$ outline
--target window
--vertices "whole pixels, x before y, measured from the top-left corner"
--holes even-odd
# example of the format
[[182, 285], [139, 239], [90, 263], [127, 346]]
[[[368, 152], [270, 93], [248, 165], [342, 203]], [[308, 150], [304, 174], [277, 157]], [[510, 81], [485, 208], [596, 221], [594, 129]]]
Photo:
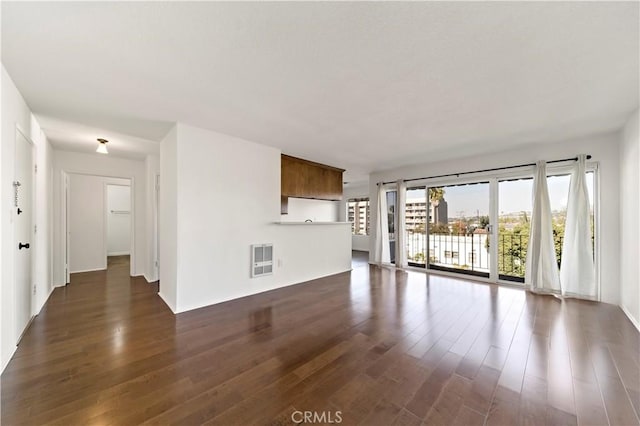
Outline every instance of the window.
[[[533, 193], [533, 178], [528, 176], [518, 178], [499, 180], [498, 248], [498, 265], [499, 279], [516, 282], [524, 282], [526, 261], [529, 237], [529, 220], [533, 209], [532, 198], [528, 195]], [[547, 180], [549, 196], [551, 206], [553, 235], [556, 252], [556, 258], [559, 268], [561, 263], [564, 232], [571, 175], [567, 172], [556, 172], [552, 170], [548, 172]], [[591, 211], [591, 221], [592, 235], [594, 235], [594, 197], [595, 173], [592, 169], [586, 172], [586, 179]]]
[[355, 198], [353, 199], [349, 199], [347, 203], [347, 219], [352, 225], [352, 235], [369, 235], [370, 225], [370, 205], [369, 198]]

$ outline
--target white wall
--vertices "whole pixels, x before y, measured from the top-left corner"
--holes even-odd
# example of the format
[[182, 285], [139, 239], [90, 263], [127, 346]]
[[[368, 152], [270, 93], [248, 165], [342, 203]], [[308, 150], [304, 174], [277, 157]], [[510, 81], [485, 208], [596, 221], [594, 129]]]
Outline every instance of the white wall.
[[280, 219], [280, 150], [196, 128], [178, 124], [178, 180], [177, 195], [179, 208], [178, 217], [178, 299], [177, 310], [182, 311], [204, 306], [277, 287], [277, 275], [250, 279], [250, 244], [273, 242], [276, 255], [280, 248], [275, 241], [276, 231], [274, 223]]
[[[179, 124], [161, 144], [161, 198], [162, 210], [160, 288], [176, 289], [176, 307], [171, 306], [171, 295], [161, 295], [174, 311], [180, 312], [344, 271], [351, 269], [348, 225], [276, 225], [280, 220], [280, 150], [214, 132]], [[273, 243], [276, 262], [273, 275], [256, 278], [250, 278], [250, 245], [259, 243]]]
[[113, 184], [109, 183], [107, 186], [107, 203], [106, 208], [107, 222], [106, 226], [107, 236], [107, 256], [130, 255], [131, 231], [131, 194], [129, 181], [125, 184]]
[[148, 282], [156, 282], [159, 278], [155, 262], [158, 258], [159, 252], [158, 248], [157, 223], [158, 219], [157, 214], [157, 202], [156, 179], [160, 172], [160, 159], [159, 155], [148, 155], [145, 161], [146, 171], [146, 248], [147, 254], [145, 272], [145, 277]]
[[630, 118], [621, 134], [620, 161], [620, 240], [621, 280], [620, 303], [623, 309], [639, 329], [640, 327], [640, 252], [639, 248], [640, 242], [640, 150], [639, 117], [640, 111], [636, 111]]
[[600, 230], [599, 239], [601, 247], [601, 298], [604, 302], [620, 304], [620, 267], [619, 256], [620, 252], [619, 241], [620, 230], [619, 203], [620, 198], [619, 183], [619, 134], [612, 133], [547, 144], [541, 144], [522, 146], [509, 150], [470, 157], [424, 164], [370, 174], [369, 195], [372, 202], [371, 217], [370, 259], [373, 260], [375, 233], [375, 225], [377, 218], [375, 204], [377, 196], [377, 181], [391, 181], [460, 172], [530, 163], [540, 160], [553, 160], [572, 157], [581, 153], [590, 154], [594, 157], [590, 160], [599, 162], [600, 193]]
[[[347, 221], [347, 203], [349, 199], [356, 198], [364, 198], [369, 197], [369, 189], [367, 181], [359, 184], [351, 184], [343, 187], [343, 197], [339, 207], [339, 221]], [[352, 250], [363, 251], [369, 252], [370, 238], [368, 235], [352, 235]]]
[[334, 224], [298, 225], [276, 225], [276, 232], [274, 254], [276, 260], [274, 288], [295, 284], [346, 271], [351, 270], [351, 225], [342, 223]]
[[109, 155], [77, 153], [55, 150], [53, 153], [54, 163], [53, 195], [54, 199], [54, 249], [53, 253], [54, 271], [54, 281], [57, 286], [64, 285], [66, 280], [64, 269], [65, 242], [62, 233], [64, 222], [62, 214], [62, 208], [64, 199], [63, 180], [63, 171], [70, 173], [110, 177], [131, 179], [134, 196], [134, 230], [133, 234], [134, 242], [134, 253], [135, 261], [132, 265], [132, 275], [141, 275], [145, 274], [147, 245], [146, 240], [146, 175], [145, 162], [141, 161], [114, 157]]
[[160, 166], [162, 180], [160, 184], [160, 255], [160, 279], [159, 294], [172, 311], [177, 312], [177, 272], [179, 257], [177, 245], [178, 233], [178, 163], [177, 140], [178, 127], [176, 124], [160, 143]]
[[70, 273], [82, 272], [106, 269], [106, 258], [104, 254], [104, 195], [102, 189], [103, 183], [101, 177], [75, 174], [69, 174], [69, 208], [68, 212], [69, 252], [70, 256], [69, 263]]
[[303, 222], [309, 219], [315, 222], [338, 222], [340, 201], [333, 201], [309, 199], [288, 198], [288, 214], [281, 216], [281, 221], [288, 222]]
[[34, 254], [34, 283], [36, 287], [36, 294], [33, 300], [33, 314], [38, 313], [49, 296], [52, 289], [51, 253], [52, 227], [50, 210], [51, 206], [52, 148], [26, 103], [2, 65], [1, 84], [1, 124], [0, 171], [1, 175], [0, 198], [2, 200], [0, 210], [0, 335], [0, 372], [4, 369], [16, 348], [17, 339], [15, 323], [16, 314], [15, 307], [14, 268], [13, 225], [14, 209], [12, 204], [13, 191], [16, 127], [35, 144], [36, 162], [38, 166], [35, 183], [36, 233], [32, 247]]

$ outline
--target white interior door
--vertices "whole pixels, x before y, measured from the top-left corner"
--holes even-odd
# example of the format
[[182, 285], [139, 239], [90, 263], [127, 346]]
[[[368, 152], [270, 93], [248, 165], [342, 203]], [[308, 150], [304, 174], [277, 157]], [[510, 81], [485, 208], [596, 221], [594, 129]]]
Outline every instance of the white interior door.
[[33, 221], [34, 214], [33, 207], [34, 163], [34, 153], [33, 144], [17, 131], [15, 157], [14, 204], [14, 239], [15, 261], [16, 318], [16, 336], [21, 336], [29, 323], [32, 315], [32, 268], [33, 238], [34, 234]]

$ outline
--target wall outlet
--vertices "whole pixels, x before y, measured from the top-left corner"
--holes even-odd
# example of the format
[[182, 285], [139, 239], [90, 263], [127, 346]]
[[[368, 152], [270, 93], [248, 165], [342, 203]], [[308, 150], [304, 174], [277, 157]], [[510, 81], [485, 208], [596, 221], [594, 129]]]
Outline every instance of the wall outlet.
[[277, 261], [277, 265], [279, 268], [283, 266], [283, 262], [282, 259], [278, 259]]
[[33, 295], [36, 295], [37, 288], [35, 284], [33, 286]]

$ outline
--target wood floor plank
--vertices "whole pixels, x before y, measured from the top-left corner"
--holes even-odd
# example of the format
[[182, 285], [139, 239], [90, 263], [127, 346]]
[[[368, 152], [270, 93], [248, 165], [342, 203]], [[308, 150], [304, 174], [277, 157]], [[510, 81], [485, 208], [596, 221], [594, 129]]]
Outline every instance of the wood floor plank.
[[576, 402], [577, 420], [580, 425], [591, 426], [597, 426], [609, 423], [600, 391], [597, 384], [585, 382], [574, 379], [574, 386]]
[[545, 425], [638, 425], [640, 405], [640, 335], [618, 307], [601, 303], [536, 295], [521, 290], [426, 274], [379, 268], [360, 261], [353, 271], [176, 315], [172, 314], [157, 294], [159, 286], [129, 275], [129, 264], [120, 258], [106, 271], [74, 274], [70, 285], [56, 289], [32, 323], [0, 379], [1, 424], [11, 425], [142, 424], [289, 425], [295, 412], [325, 413], [321, 424], [340, 411], [343, 425]]

